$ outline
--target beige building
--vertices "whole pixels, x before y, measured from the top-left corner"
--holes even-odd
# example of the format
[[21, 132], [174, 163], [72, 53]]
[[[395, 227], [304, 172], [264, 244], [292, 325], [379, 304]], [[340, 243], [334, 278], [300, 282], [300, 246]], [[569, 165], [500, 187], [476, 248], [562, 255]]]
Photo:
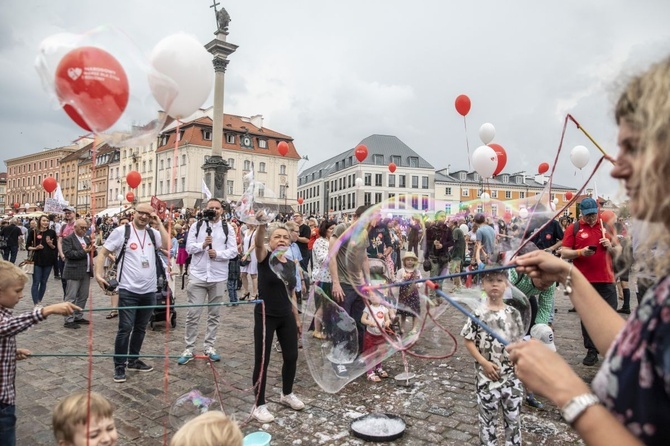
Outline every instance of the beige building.
[[4, 213], [6, 208], [7, 200], [7, 173], [3, 171], [0, 175], [0, 213]]

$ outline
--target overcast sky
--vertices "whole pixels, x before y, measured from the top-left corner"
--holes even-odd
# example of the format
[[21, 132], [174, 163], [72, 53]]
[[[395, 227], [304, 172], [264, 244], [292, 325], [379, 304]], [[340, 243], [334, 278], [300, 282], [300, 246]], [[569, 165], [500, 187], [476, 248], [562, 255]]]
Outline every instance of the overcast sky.
[[[458, 94], [468, 94], [473, 105], [467, 120], [470, 150], [479, 146], [478, 127], [488, 121], [496, 127], [496, 141], [506, 149], [509, 158], [505, 171], [535, 173], [540, 162], [554, 162], [565, 114], [570, 112], [608, 152], [616, 154], [616, 133], [611, 110], [621, 85], [629, 75], [670, 54], [670, 3], [666, 0], [566, 0], [559, 2], [538, 1], [368, 0], [221, 0], [232, 18], [228, 41], [240, 46], [230, 59], [226, 76], [225, 112], [245, 116], [263, 114], [266, 127], [292, 136], [300, 154], [310, 156], [306, 167], [355, 146], [360, 140], [374, 133], [395, 135], [438, 168], [467, 169], [464, 121], [455, 111], [454, 100]], [[0, 129], [3, 135], [0, 152], [5, 159], [68, 144], [83, 132], [58, 108], [43, 89], [33, 63], [42, 39], [59, 32], [82, 33], [101, 25], [113, 25], [128, 34], [146, 58], [159, 39], [176, 32], [191, 33], [204, 44], [212, 39], [216, 26], [211, 0], [117, 0], [111, 1], [71, 0], [0, 0]], [[596, 149], [573, 125], [569, 126], [555, 182], [576, 187], [588, 176], [598, 157]], [[578, 143], [591, 150], [591, 163], [580, 173], [569, 162], [569, 150]], [[610, 167], [605, 165], [597, 175], [599, 192], [617, 199], [617, 184], [608, 179]]]

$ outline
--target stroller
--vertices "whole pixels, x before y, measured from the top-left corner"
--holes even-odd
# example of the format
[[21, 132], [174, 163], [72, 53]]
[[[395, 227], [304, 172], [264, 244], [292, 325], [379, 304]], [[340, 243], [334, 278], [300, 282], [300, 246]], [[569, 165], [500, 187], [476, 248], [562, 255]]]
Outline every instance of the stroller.
[[152, 330], [156, 330], [156, 324], [165, 323], [167, 319], [167, 314], [168, 300], [169, 302], [169, 319], [171, 328], [175, 328], [177, 323], [177, 314], [174, 308], [175, 303], [174, 294], [167, 280], [165, 282], [162, 288], [157, 290], [156, 295], [156, 305], [150, 318], [150, 322], [149, 323]]
[[[375, 258], [370, 258], [368, 259], [370, 270], [370, 285], [385, 285], [394, 283], [394, 278], [392, 275], [387, 263], [383, 259]], [[389, 309], [389, 314], [391, 321], [391, 330], [396, 333], [400, 333], [400, 325], [399, 318], [396, 313], [398, 303], [397, 288], [393, 287], [394, 288], [383, 288], [376, 291], [382, 293]]]

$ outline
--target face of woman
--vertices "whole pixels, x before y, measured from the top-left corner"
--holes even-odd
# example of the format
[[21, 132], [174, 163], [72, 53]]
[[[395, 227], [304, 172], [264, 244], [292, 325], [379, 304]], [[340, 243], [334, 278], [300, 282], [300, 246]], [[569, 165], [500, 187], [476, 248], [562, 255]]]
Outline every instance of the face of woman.
[[289, 234], [288, 230], [283, 228], [279, 228], [274, 231], [270, 236], [269, 241], [269, 245], [272, 252], [279, 247], [286, 247], [290, 246], [291, 242], [290, 234]]
[[39, 221], [40, 221], [40, 228], [43, 229], [47, 229], [49, 225], [49, 221], [47, 217], [41, 217]]
[[633, 216], [639, 216], [641, 210], [638, 203], [640, 190], [639, 173], [641, 153], [639, 145], [640, 136], [639, 131], [635, 129], [628, 123], [624, 120], [620, 120], [619, 126], [618, 145], [620, 149], [614, 169], [611, 172], [611, 176], [618, 179], [623, 180], [629, 200], [629, 205], [630, 211]]
[[329, 239], [331, 238], [334, 231], [335, 226], [331, 226], [327, 228], [326, 238]]

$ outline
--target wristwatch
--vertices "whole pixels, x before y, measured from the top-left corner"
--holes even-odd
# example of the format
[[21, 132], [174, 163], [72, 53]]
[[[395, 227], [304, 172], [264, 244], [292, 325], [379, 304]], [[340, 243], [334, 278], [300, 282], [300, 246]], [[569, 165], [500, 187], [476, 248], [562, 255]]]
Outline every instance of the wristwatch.
[[600, 403], [598, 397], [592, 393], [587, 393], [576, 396], [566, 403], [560, 410], [562, 416], [568, 424], [572, 425], [583, 413], [587, 408]]

